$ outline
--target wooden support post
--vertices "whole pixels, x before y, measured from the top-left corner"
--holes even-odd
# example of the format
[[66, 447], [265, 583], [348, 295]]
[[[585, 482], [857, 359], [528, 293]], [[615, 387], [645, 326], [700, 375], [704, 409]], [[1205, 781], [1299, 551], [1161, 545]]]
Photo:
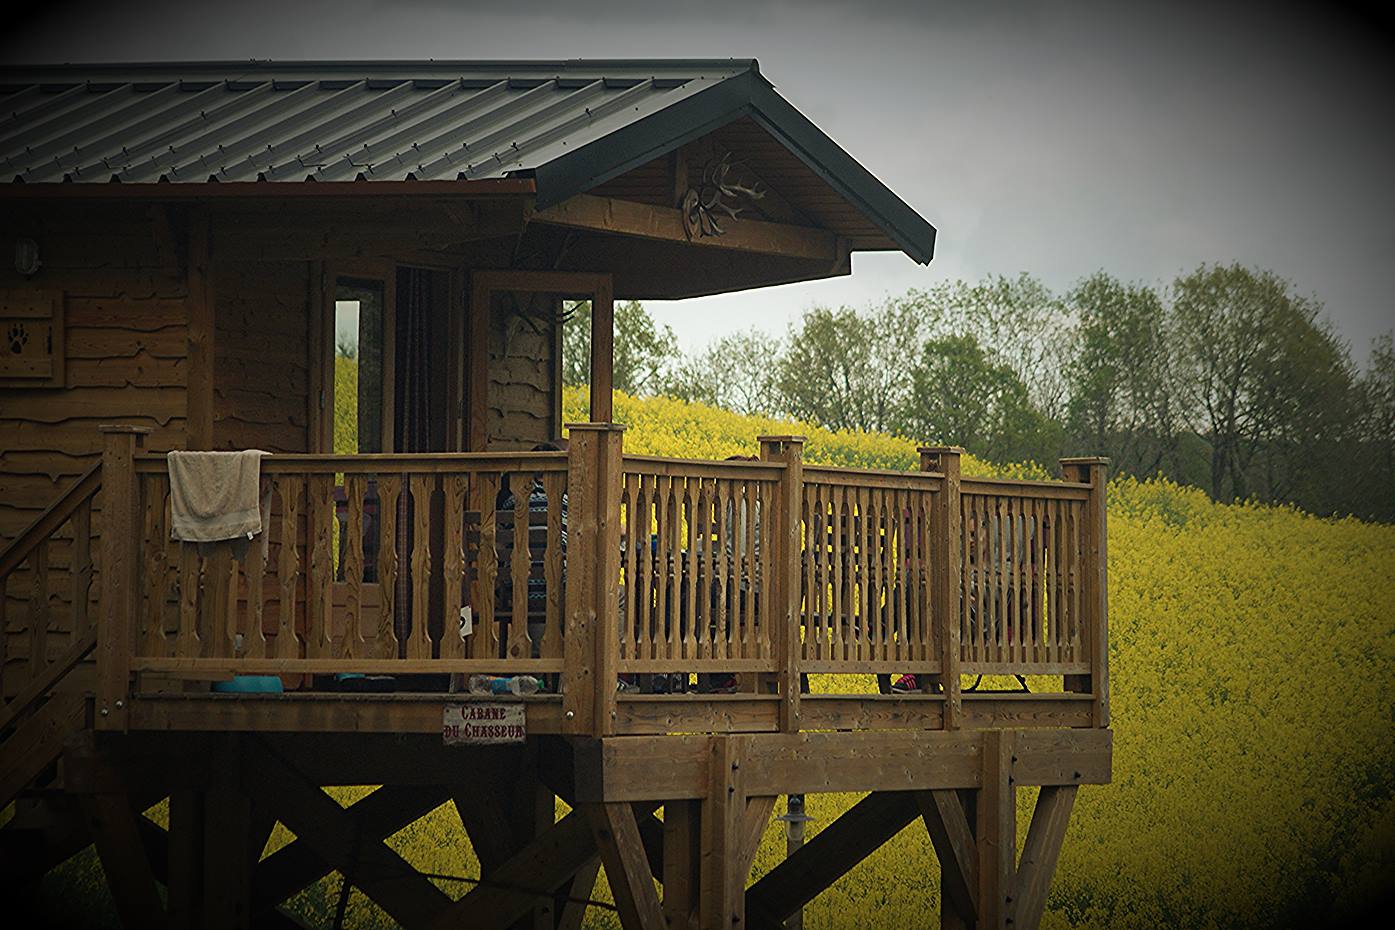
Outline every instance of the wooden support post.
[[620, 545], [619, 516], [624, 427], [609, 423], [569, 424], [570, 437], [568, 488], [569, 512], [569, 564], [575, 566], [566, 585], [566, 635], [564, 639], [563, 732], [570, 734], [603, 736], [615, 733], [617, 667], [619, 654], [618, 595]]
[[1028, 831], [1019, 867], [1012, 901], [1008, 909], [1008, 921], [1015, 930], [1036, 930], [1044, 911], [1047, 895], [1067, 829], [1071, 811], [1078, 789], [1076, 785], [1042, 786]]
[[960, 624], [962, 592], [962, 557], [963, 535], [960, 494], [962, 448], [949, 446], [923, 447], [919, 450], [921, 471], [940, 472], [944, 477], [942, 489], [934, 498], [930, 538], [931, 580], [931, 608], [941, 666], [940, 683], [944, 694], [943, 725], [946, 730], [958, 729], [962, 717]]
[[169, 840], [168, 899], [169, 925], [172, 930], [193, 930], [201, 926], [205, 804], [202, 792], [189, 789], [178, 789], [171, 793], [169, 805]]
[[1062, 458], [1060, 462], [1065, 479], [1090, 484], [1089, 498], [1086, 504], [1081, 536], [1083, 564], [1080, 582], [1085, 643], [1091, 668], [1087, 683], [1071, 675], [1075, 691], [1089, 689], [1094, 695], [1093, 726], [1109, 727], [1108, 626], [1107, 571], [1107, 527], [1106, 498], [1108, 459], [1103, 457]]
[[941, 924], [945, 930], [970, 926], [975, 922], [977, 907], [977, 853], [972, 826], [959, 792], [953, 789], [938, 789], [917, 793], [917, 801], [941, 866], [942, 913]]
[[250, 926], [250, 913], [252, 854], [249, 850], [252, 842], [252, 803], [242, 788], [240, 738], [237, 734], [226, 734], [211, 759], [209, 785], [203, 795], [202, 916], [200, 927], [213, 929], [241, 930]]
[[983, 733], [982, 764], [982, 781], [976, 804], [976, 830], [978, 893], [976, 930], [1005, 930], [1010, 899], [1015, 880], [1016, 836], [1015, 788], [1012, 772], [1014, 757], [1015, 732], [1010, 730], [988, 730]]
[[672, 930], [687, 930], [696, 910], [700, 881], [701, 832], [700, 827], [700, 802], [692, 800], [669, 800], [664, 805], [664, 840], [663, 909], [666, 926]]
[[127, 721], [131, 661], [134, 648], [139, 604], [138, 571], [140, 547], [138, 511], [139, 503], [139, 484], [134, 468], [134, 456], [150, 430], [144, 427], [124, 426], [101, 426], [104, 438], [102, 468], [102, 547], [100, 612], [98, 622], [98, 680], [96, 729], [125, 730]]
[[707, 797], [702, 801], [699, 906], [699, 930], [741, 930], [745, 925], [745, 876], [740, 870], [743, 822], [746, 806], [741, 747], [745, 744], [741, 737], [715, 736], [710, 739], [710, 765]]
[[590, 420], [594, 423], [609, 423], [613, 415], [614, 349], [614, 307], [612, 283], [608, 277], [595, 288], [592, 298], [590, 357]]
[[665, 924], [654, 886], [653, 876], [632, 806], [629, 802], [609, 802], [583, 805], [610, 884], [622, 925], [627, 930], [657, 930]]
[[124, 925], [129, 928], [165, 926], [164, 908], [160, 900], [154, 873], [145, 852], [138, 825], [139, 813], [132, 809], [132, 800], [126, 793], [102, 793], [82, 797], [82, 801], [97, 852], [119, 915]]
[[779, 712], [779, 727], [782, 732], [797, 732], [800, 727], [800, 673], [802, 644], [800, 622], [802, 616], [801, 591], [801, 502], [803, 498], [802, 460], [804, 436], [760, 436], [761, 460], [784, 463], [785, 467], [778, 484], [773, 512], [765, 516], [773, 571], [767, 591], [770, 607], [767, 614], [773, 625], [772, 635], [777, 665], [777, 690], [780, 697]]
[[189, 254], [187, 276], [187, 397], [186, 446], [192, 450], [213, 449], [214, 407], [215, 310], [212, 277], [211, 231], [208, 214], [201, 212], [192, 218], [189, 233]]

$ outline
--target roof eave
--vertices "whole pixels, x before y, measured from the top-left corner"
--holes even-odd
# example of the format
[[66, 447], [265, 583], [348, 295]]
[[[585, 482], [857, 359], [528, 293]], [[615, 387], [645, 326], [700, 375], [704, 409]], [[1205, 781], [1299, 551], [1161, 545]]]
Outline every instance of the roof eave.
[[723, 81], [575, 151], [535, 168], [538, 189], [537, 208], [545, 209], [671, 151], [748, 114], [880, 228], [904, 253], [923, 265], [933, 259], [936, 229], [774, 90], [755, 69]]

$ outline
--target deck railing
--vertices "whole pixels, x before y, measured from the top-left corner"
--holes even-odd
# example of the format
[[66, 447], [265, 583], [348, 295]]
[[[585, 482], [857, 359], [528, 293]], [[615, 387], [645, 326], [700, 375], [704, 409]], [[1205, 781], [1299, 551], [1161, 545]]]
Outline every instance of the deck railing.
[[164, 457], [137, 454], [128, 434], [110, 434], [104, 465], [104, 505], [116, 511], [104, 536], [104, 563], [117, 564], [119, 576], [103, 583], [103, 604], [102, 699], [110, 713], [130, 691], [130, 679], [215, 679], [237, 674], [277, 674], [322, 686], [313, 676], [353, 672], [392, 675], [483, 672], [544, 675], [561, 688], [565, 732], [615, 733], [618, 678], [670, 675], [739, 676], [743, 690], [778, 700], [780, 729], [800, 729], [802, 682], [811, 674], [914, 675], [927, 713], [948, 729], [962, 724], [965, 695], [960, 678], [973, 675], [1061, 676], [1055, 690], [1090, 694], [1095, 725], [1107, 724], [1103, 460], [1065, 460], [1066, 481], [1051, 482], [960, 478], [958, 448], [924, 448], [920, 471], [907, 473], [804, 465], [799, 437], [762, 437], [760, 460], [714, 462], [625, 455], [619, 426], [574, 425], [569, 452], [338, 456], [270, 455], [262, 463], [263, 532], [246, 544], [187, 545], [170, 540], [169, 485]]

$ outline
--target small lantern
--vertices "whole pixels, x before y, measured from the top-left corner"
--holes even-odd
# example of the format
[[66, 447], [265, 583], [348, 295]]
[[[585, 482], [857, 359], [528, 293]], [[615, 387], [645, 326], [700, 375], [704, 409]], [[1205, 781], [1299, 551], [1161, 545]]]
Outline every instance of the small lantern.
[[34, 275], [40, 269], [39, 248], [37, 242], [30, 238], [19, 238], [15, 244], [15, 269], [21, 275], [27, 277]]

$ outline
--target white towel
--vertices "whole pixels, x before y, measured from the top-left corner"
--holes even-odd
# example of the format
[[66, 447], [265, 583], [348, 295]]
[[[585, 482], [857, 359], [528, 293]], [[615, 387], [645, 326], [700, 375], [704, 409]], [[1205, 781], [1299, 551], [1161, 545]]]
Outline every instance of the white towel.
[[262, 531], [259, 491], [261, 456], [268, 454], [257, 449], [233, 452], [173, 451], [166, 455], [171, 488], [172, 539], [191, 542], [209, 542], [250, 537]]

